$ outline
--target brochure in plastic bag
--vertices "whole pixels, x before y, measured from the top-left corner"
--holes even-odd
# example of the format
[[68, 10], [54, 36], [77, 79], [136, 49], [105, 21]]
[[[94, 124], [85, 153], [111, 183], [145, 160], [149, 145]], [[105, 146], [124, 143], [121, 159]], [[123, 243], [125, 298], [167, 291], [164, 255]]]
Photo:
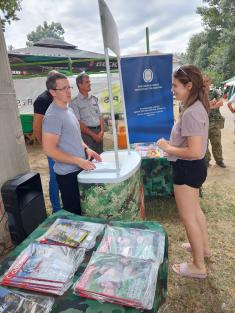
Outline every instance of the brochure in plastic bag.
[[58, 218], [50, 227], [38, 240], [40, 243], [53, 244], [57, 245], [61, 244], [62, 245], [66, 245], [68, 241], [61, 241], [56, 234], [58, 233], [58, 229], [61, 229], [61, 224], [63, 228], [63, 226], [66, 225], [65, 228], [68, 229], [72, 229], [71, 233], [70, 231], [70, 237], [72, 232], [72, 238], [73, 240], [78, 242], [79, 235], [77, 238], [77, 235], [80, 231], [81, 230], [86, 232], [87, 234], [83, 239], [82, 241], [78, 243], [78, 248], [83, 248], [87, 250], [92, 249], [95, 245], [97, 236], [102, 232], [104, 228], [103, 224], [88, 222], [79, 221], [75, 221], [67, 219], [64, 219]]
[[153, 306], [158, 270], [159, 264], [151, 260], [144, 260], [133, 258], [127, 258], [122, 256], [102, 253], [94, 252], [90, 261], [84, 272], [78, 281], [74, 284], [74, 293], [84, 297], [115, 303], [141, 309], [151, 309]]
[[53, 241], [72, 247], [78, 247], [80, 243], [84, 240], [88, 233], [87, 231], [81, 228], [81, 223], [65, 219], [57, 219], [50, 227], [47, 231], [44, 237], [48, 240]]
[[114, 254], [118, 254], [127, 257], [131, 257], [143, 259], [151, 259], [162, 264], [164, 256], [165, 240], [165, 235], [159, 232], [135, 228], [126, 228], [110, 226], [107, 226], [105, 232], [104, 236], [97, 250], [97, 252]]
[[135, 143], [134, 145], [134, 149], [139, 153], [142, 158], [161, 158], [165, 157], [165, 155], [164, 151], [157, 146], [156, 143], [152, 142], [147, 142], [149, 143]]
[[15, 291], [10, 290], [6, 288], [0, 287], [0, 312], [3, 313], [39, 313], [49, 313], [51, 310], [54, 303], [54, 298], [46, 296], [44, 296], [33, 294], [26, 293]]
[[74, 274], [84, 259], [85, 249], [75, 249], [65, 246], [43, 245], [36, 243], [31, 243], [26, 249], [22, 251], [15, 261], [4, 275], [1, 282], [2, 285], [43, 292], [54, 294], [61, 295], [71, 286]]

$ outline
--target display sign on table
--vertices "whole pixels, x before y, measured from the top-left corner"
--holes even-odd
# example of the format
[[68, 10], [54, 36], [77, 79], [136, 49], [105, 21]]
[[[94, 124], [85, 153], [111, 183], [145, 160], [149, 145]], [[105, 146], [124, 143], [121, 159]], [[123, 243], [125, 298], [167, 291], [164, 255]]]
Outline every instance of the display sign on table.
[[152, 142], [157, 140], [162, 137], [169, 139], [170, 134], [173, 124], [173, 96], [171, 91], [172, 85], [172, 54], [167, 55], [154, 55], [122, 58], [121, 61], [122, 79], [128, 128], [130, 143], [143, 142]]

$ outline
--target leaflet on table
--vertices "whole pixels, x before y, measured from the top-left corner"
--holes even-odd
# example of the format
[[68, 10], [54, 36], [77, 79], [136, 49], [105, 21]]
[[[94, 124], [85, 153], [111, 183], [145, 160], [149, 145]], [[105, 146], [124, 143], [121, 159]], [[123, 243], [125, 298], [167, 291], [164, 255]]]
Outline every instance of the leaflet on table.
[[47, 232], [37, 239], [40, 243], [55, 244], [55, 245], [59, 244], [64, 245], [64, 243], [59, 243], [58, 241], [54, 241], [49, 239], [47, 234], [52, 232], [55, 226], [58, 225], [62, 224], [63, 225], [67, 223], [67, 225], [72, 225], [70, 226], [74, 229], [81, 229], [87, 232], [88, 235], [87, 235], [79, 245], [79, 248], [83, 248], [87, 250], [92, 249], [95, 245], [97, 236], [102, 232], [105, 226], [103, 224], [97, 223], [79, 221], [75, 221], [66, 219], [60, 219], [60, 218], [55, 221], [47, 231]]
[[143, 259], [151, 259], [160, 263], [163, 263], [165, 244], [165, 235], [160, 232], [135, 228], [130, 228], [116, 227], [107, 225], [103, 238], [97, 250], [97, 252], [114, 254], [118, 254], [127, 257], [131, 257]]
[[3, 313], [23, 312], [26, 313], [46, 313], [50, 312], [54, 303], [54, 298], [45, 296], [42, 296], [34, 294], [29, 294], [16, 291], [12, 291], [6, 288], [0, 287], [0, 312]]
[[165, 155], [164, 151], [157, 146], [156, 143], [152, 142], [153, 143], [148, 142], [150, 143], [136, 143], [134, 144], [134, 148], [138, 153], [139, 151], [140, 156], [144, 158], [144, 157], [149, 158], [161, 158], [165, 157]]
[[109, 172], [107, 173], [112, 172], [110, 173], [115, 172], [116, 172], [116, 166], [115, 162], [107, 162], [103, 161], [101, 162], [93, 161], [94, 165], [95, 163], [96, 168], [92, 170], [88, 170], [88, 172], [94, 171], [95, 172]]
[[143, 260], [135, 258], [128, 258], [118, 255], [94, 252], [90, 261], [82, 275], [75, 285], [74, 288], [75, 293], [85, 297], [96, 299], [102, 301], [106, 301], [129, 306], [144, 309], [151, 309], [153, 306], [159, 264], [151, 260]]
[[81, 224], [80, 222], [75, 222], [70, 220], [64, 219], [57, 219], [46, 232], [45, 237], [48, 240], [54, 241], [71, 247], [78, 247], [80, 243], [84, 240], [88, 233], [86, 230], [82, 229]]
[[71, 284], [73, 276], [79, 266], [84, 259], [85, 249], [75, 249], [64, 246], [42, 245], [38, 243], [32, 243], [22, 252], [4, 275], [1, 282], [2, 285], [12, 286], [32, 290], [38, 290], [58, 294], [62, 294]]

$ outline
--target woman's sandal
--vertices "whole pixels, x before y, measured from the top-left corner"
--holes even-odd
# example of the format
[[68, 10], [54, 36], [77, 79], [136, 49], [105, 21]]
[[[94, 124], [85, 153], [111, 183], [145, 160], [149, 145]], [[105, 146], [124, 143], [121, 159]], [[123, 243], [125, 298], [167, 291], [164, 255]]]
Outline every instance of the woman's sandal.
[[207, 273], [194, 273], [189, 270], [188, 263], [184, 262], [186, 263], [174, 264], [172, 267], [173, 271], [177, 274], [182, 277], [186, 277], [193, 278], [203, 279], [207, 278]]

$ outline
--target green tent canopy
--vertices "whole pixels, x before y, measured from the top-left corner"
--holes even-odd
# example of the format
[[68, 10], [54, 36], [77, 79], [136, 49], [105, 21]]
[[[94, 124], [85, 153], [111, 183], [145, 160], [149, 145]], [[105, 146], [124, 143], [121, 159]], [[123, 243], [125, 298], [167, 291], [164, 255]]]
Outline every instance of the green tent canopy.
[[[106, 71], [104, 54], [97, 53], [78, 49], [73, 45], [66, 42], [64, 40], [51, 38], [45, 38], [34, 44], [33, 46], [20, 49], [16, 49], [8, 52], [10, 64], [13, 76], [20, 76], [24, 77], [35, 76], [40, 76], [47, 75], [49, 70], [56, 69], [67, 74], [74, 74], [79, 73], [84, 70], [88, 72], [97, 72]], [[117, 60], [114, 57], [110, 59], [110, 66], [111, 70], [118, 70]]]

